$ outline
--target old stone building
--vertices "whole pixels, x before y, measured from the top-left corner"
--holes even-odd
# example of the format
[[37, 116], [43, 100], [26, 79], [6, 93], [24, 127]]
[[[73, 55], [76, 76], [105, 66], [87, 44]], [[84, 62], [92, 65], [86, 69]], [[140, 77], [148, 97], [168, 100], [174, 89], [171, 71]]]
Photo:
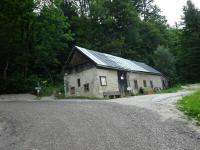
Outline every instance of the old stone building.
[[133, 93], [136, 94], [140, 88], [151, 88], [164, 89], [167, 85], [167, 81], [163, 75], [158, 71], [151, 67], [143, 63], [129, 60], [118, 57], [111, 55], [90, 50], [76, 46], [75, 46], [72, 51], [66, 63], [64, 80], [65, 86], [65, 91], [67, 96], [82, 96], [99, 97], [103, 97], [107, 96], [112, 97], [117, 97], [124, 96], [127, 94]]

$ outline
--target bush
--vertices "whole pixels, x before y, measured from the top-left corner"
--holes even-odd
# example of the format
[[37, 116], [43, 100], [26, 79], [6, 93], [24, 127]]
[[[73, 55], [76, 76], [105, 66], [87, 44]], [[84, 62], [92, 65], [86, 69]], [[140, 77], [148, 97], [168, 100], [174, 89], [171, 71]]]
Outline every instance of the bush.
[[30, 93], [34, 93], [35, 91], [35, 86], [36, 86], [39, 79], [37, 76], [31, 76], [25, 79], [24, 79], [20, 76], [14, 76], [16, 77], [12, 77], [5, 80], [4, 79], [0, 79], [0, 94], [4, 94], [17, 93], [25, 93], [29, 92]]
[[151, 88], [146, 88], [145, 87], [144, 92], [145, 95], [154, 94], [154, 90]]
[[35, 75], [29, 76], [29, 77], [25, 79], [21, 76], [19, 75], [15, 75], [17, 76], [9, 77], [8, 79], [4, 80], [5, 79], [0, 79], [0, 94], [4, 94], [23, 93], [31, 93], [36, 95], [37, 94], [35, 88], [36, 86], [37, 88], [39, 82], [39, 86], [41, 86], [40, 96], [48, 96], [55, 95], [60, 94], [58, 93], [64, 94], [64, 89], [63, 84], [60, 80], [60, 82], [55, 84], [56, 83], [49, 82], [48, 80], [44, 80]]
[[144, 90], [141, 86], [139, 89], [139, 93], [138, 91], [139, 94], [144, 94]]
[[41, 92], [40, 96], [49, 96], [53, 95], [57, 97], [59, 96], [63, 97], [64, 93], [64, 88], [63, 83], [58, 83], [54, 84], [49, 82], [45, 80], [46, 81], [42, 81], [41, 84]]

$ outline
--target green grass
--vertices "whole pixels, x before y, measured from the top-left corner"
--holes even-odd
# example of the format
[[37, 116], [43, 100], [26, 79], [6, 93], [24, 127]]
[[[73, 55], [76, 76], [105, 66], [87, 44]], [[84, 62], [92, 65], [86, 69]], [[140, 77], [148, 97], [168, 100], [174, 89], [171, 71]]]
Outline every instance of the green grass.
[[177, 103], [179, 109], [182, 111], [188, 116], [196, 119], [199, 123], [200, 125], [200, 90], [199, 90], [193, 94], [189, 96], [184, 97], [182, 100]]
[[183, 89], [179, 83], [178, 85], [176, 85], [167, 89], [162, 90], [156, 93], [173, 93], [178, 92], [178, 91]]

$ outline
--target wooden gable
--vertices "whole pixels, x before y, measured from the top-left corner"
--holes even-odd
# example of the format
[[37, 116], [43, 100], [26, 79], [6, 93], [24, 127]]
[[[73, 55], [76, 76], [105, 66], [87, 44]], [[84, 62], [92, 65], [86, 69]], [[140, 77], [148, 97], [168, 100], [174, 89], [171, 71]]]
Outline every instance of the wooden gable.
[[69, 62], [68, 65], [69, 66], [71, 67], [76, 66], [87, 63], [88, 62], [90, 62], [90, 60], [85, 56], [78, 51], [76, 49], [73, 53]]
[[67, 63], [65, 67], [65, 72], [69, 74], [73, 72], [80, 72], [84, 70], [86, 70], [94, 66], [95, 65], [93, 61], [92, 61], [86, 56], [79, 51], [75, 49], [74, 49], [69, 58]]

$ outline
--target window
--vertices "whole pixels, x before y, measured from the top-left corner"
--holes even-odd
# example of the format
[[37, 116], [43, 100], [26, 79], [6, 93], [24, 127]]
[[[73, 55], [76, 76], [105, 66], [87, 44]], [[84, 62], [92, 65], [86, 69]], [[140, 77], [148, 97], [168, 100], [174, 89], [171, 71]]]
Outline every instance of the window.
[[87, 92], [89, 91], [89, 83], [85, 84], [84, 85], [84, 91]]
[[138, 89], [138, 81], [136, 80], [134, 80], [134, 88], [137, 89]]
[[153, 90], [153, 81], [150, 81], [150, 85]]
[[106, 76], [100, 76], [100, 80], [101, 86], [107, 86], [107, 83]]
[[147, 87], [147, 85], [146, 80], [143, 80], [143, 86], [146, 87]]
[[163, 90], [165, 87], [165, 82], [166, 81], [162, 80]]
[[128, 87], [132, 86], [130, 84], [130, 82], [129, 77], [130, 79], [129, 75], [127, 75], [127, 79]]
[[77, 79], [77, 84], [79, 88], [81, 86], [80, 79]]
[[71, 87], [70, 93], [72, 94], [70, 95], [74, 95], [75, 93], [75, 87]]

